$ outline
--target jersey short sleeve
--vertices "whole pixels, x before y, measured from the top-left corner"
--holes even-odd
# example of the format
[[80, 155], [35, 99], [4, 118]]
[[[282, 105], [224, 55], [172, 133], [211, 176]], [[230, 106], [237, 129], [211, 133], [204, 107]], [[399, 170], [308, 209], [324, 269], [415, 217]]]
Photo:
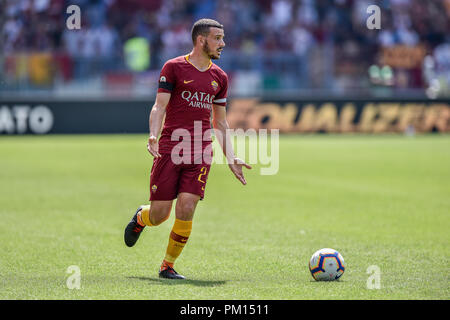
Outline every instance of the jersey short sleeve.
[[226, 106], [227, 97], [228, 83], [228, 78], [226, 74], [224, 72], [221, 83], [220, 90], [216, 95], [213, 101], [214, 104], [222, 106]]
[[162, 92], [171, 93], [175, 86], [176, 82], [175, 74], [174, 69], [174, 65], [171, 61], [167, 61], [164, 65], [160, 73], [158, 89], [157, 92]]

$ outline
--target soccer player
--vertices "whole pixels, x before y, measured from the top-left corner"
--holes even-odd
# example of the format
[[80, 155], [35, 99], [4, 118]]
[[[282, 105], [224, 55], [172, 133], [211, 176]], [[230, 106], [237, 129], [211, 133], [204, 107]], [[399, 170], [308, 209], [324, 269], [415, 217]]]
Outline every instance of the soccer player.
[[219, 59], [222, 51], [225, 46], [223, 26], [213, 19], [201, 19], [194, 23], [191, 31], [193, 44], [193, 49], [189, 54], [168, 60], [161, 70], [156, 100], [151, 110], [149, 120], [150, 133], [147, 146], [148, 151], [154, 158], [150, 176], [150, 205], [141, 205], [125, 228], [124, 239], [127, 246], [131, 247], [135, 244], [144, 228], [157, 226], [168, 219], [175, 198], [175, 221], [171, 231], [165, 256], [160, 267], [159, 274], [160, 278], [177, 279], [186, 278], [173, 270], [174, 263], [181, 253], [191, 233], [193, 217], [198, 201], [203, 199], [207, 180], [211, 164], [212, 151], [211, 144], [211, 115], [215, 135], [226, 157], [228, 165], [235, 177], [245, 186], [246, 182], [244, 177], [242, 167], [251, 168], [248, 164], [236, 157], [227, 131], [228, 125], [226, 118], [226, 103], [228, 84], [228, 78], [225, 72], [210, 60]]

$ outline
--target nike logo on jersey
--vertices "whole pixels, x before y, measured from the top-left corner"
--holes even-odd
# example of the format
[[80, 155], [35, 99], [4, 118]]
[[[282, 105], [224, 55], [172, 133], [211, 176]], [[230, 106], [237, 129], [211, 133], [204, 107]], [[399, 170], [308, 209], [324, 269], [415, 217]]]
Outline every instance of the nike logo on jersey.
[[187, 84], [192, 82], [195, 80], [190, 80], [188, 81], [184, 80], [184, 84]]

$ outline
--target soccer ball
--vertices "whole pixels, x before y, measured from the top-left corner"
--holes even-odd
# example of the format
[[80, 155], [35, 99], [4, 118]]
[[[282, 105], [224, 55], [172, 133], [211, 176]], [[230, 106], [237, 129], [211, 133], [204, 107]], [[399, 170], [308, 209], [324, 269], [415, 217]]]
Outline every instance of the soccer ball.
[[344, 260], [341, 254], [337, 251], [333, 249], [328, 248], [324, 248], [317, 251], [313, 254], [311, 258], [309, 263], [309, 267], [312, 277], [317, 281], [333, 281], [339, 279], [343, 274], [345, 270], [345, 265]]

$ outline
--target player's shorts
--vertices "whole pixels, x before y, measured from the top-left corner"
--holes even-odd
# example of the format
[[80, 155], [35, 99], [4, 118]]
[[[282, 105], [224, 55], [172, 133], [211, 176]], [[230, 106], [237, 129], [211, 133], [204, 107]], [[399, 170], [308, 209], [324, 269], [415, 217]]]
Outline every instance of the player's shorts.
[[183, 164], [175, 164], [172, 160], [170, 154], [161, 154], [161, 157], [154, 159], [150, 177], [150, 201], [157, 200], [174, 200], [180, 192], [185, 192], [199, 195], [201, 200], [204, 198], [206, 183], [211, 165], [202, 160], [201, 163]]

